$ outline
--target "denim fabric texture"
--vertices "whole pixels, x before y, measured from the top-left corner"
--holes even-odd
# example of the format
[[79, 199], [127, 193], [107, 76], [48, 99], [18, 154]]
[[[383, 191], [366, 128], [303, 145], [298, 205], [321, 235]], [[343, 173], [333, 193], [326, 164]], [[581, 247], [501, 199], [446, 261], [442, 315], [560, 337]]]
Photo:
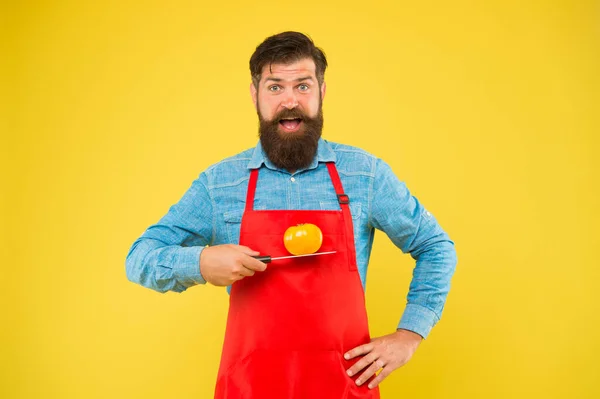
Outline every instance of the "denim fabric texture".
[[384, 161], [358, 148], [320, 139], [316, 156], [311, 165], [292, 174], [277, 168], [269, 161], [260, 145], [211, 166], [200, 174], [180, 200], [155, 224], [149, 227], [133, 244], [126, 258], [126, 270], [129, 280], [160, 292], [172, 291], [181, 292], [192, 286], [205, 283], [199, 269], [200, 253], [207, 245], [238, 244], [242, 216], [244, 211], [250, 169], [260, 168], [254, 209], [293, 209], [340, 210], [340, 207], [325, 162], [335, 162], [345, 193], [349, 196], [354, 232], [358, 268], [362, 285], [366, 288], [366, 275], [374, 237], [375, 229], [383, 231], [402, 252], [410, 254], [416, 262], [408, 292], [406, 307], [397, 327], [415, 332], [426, 338], [441, 316], [457, 261], [454, 244], [439, 225], [435, 218], [409, 191]]

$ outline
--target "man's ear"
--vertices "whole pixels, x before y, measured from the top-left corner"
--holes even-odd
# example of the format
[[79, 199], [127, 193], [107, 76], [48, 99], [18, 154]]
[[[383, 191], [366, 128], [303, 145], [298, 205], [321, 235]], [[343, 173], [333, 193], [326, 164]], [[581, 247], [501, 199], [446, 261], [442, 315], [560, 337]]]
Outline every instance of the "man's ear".
[[257, 109], [257, 90], [253, 83], [251, 83], [250, 86], [250, 91], [253, 103], [254, 103], [255, 109]]
[[321, 86], [321, 100], [323, 100], [325, 96], [326, 90], [326, 85], [325, 81], [324, 81]]

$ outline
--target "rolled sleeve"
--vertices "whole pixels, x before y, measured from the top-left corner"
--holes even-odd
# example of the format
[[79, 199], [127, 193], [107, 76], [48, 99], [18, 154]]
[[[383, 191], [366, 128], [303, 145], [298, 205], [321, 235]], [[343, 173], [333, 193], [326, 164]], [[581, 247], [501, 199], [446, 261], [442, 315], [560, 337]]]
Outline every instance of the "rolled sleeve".
[[420, 335], [424, 338], [427, 338], [432, 328], [440, 320], [434, 311], [420, 305], [408, 303], [406, 307], [399, 324], [397, 328], [411, 331]]
[[190, 281], [190, 285], [201, 284], [206, 284], [205, 280], [200, 272], [199, 262], [201, 253], [205, 247], [195, 246], [194, 247], [180, 248], [177, 252], [178, 259], [174, 267], [174, 276], [180, 281]]

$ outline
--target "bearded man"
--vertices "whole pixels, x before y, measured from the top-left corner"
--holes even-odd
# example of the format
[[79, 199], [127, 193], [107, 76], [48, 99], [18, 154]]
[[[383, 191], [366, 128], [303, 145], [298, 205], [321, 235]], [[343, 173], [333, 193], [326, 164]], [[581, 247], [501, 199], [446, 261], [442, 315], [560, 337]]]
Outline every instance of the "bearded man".
[[[379, 398], [378, 385], [393, 371], [406, 363], [440, 318], [456, 263], [456, 254], [452, 242], [433, 217], [382, 160], [358, 148], [327, 141], [321, 137], [323, 125], [322, 103], [326, 93], [324, 76], [327, 65], [325, 54], [306, 35], [296, 32], [285, 32], [269, 37], [257, 47], [250, 60], [252, 98], [260, 123], [258, 145], [207, 168], [166, 215], [135, 241], [125, 261], [128, 279], [159, 292], [181, 292], [200, 283], [228, 287], [230, 298], [228, 320], [214, 398]], [[375, 229], [385, 232], [398, 248], [416, 260], [405, 309], [397, 327], [389, 335], [370, 338], [364, 296], [367, 270]], [[322, 231], [322, 245], [314, 256], [290, 257], [282, 236], [290, 226], [314, 224]]]

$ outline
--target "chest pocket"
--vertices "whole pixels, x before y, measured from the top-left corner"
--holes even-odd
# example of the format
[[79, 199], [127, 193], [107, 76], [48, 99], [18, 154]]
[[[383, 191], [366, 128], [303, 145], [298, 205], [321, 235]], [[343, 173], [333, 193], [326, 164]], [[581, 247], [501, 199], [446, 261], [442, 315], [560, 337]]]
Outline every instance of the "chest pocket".
[[[352, 200], [349, 204], [351, 214], [353, 221], [357, 220], [361, 217], [362, 209], [361, 203], [357, 202], [352, 202]], [[340, 210], [340, 204], [336, 201], [320, 201], [320, 210]]]
[[226, 243], [233, 244], [239, 244], [239, 241], [241, 222], [243, 214], [243, 210], [235, 210], [233, 211], [228, 211], [223, 214], [225, 225], [226, 239]]
[[[223, 217], [225, 226], [225, 243], [232, 244], [239, 244], [242, 216], [243, 218], [244, 209], [235, 210], [227, 211], [223, 213]], [[265, 207], [260, 205], [253, 208], [256, 210], [265, 210]]]

